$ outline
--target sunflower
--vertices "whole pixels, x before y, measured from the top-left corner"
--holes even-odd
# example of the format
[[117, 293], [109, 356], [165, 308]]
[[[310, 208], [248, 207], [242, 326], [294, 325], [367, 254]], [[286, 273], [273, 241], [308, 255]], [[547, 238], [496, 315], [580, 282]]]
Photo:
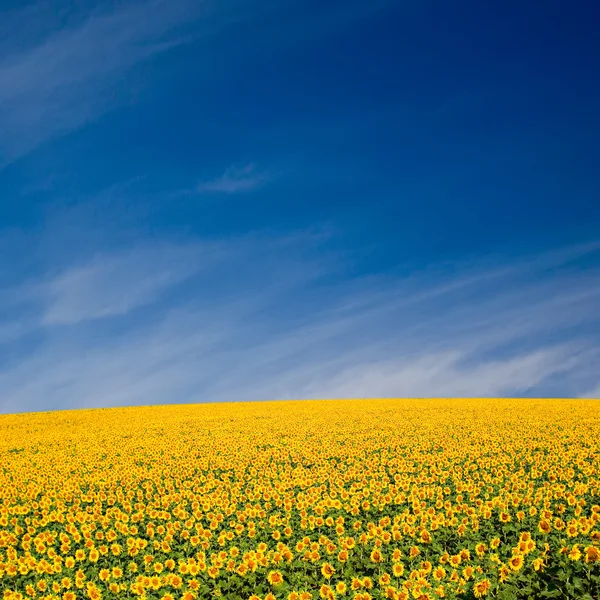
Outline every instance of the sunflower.
[[569, 559], [572, 561], [579, 561], [582, 555], [581, 551], [579, 549], [578, 544], [575, 544], [570, 551], [568, 555]]
[[322, 564], [321, 571], [322, 575], [327, 579], [331, 578], [335, 572], [334, 568], [331, 564], [326, 562]]
[[433, 566], [432, 566], [431, 562], [427, 561], [423, 561], [421, 564], [421, 569], [425, 574], [429, 574], [432, 570]]
[[506, 565], [502, 564], [501, 565], [498, 572], [500, 582], [504, 582], [508, 579], [510, 575], [510, 571], [508, 567]]
[[486, 578], [475, 583], [473, 587], [473, 592], [476, 598], [480, 598], [487, 595], [491, 587], [490, 581]]
[[382, 554], [378, 549], [374, 549], [370, 554], [370, 558], [371, 562], [378, 563], [382, 563], [384, 559]]
[[550, 523], [546, 519], [542, 519], [538, 524], [538, 528], [539, 532], [543, 534], [547, 534], [551, 531], [551, 527]]
[[280, 584], [283, 583], [283, 576], [281, 572], [279, 571], [272, 571], [268, 573], [267, 579], [270, 584], [275, 586]]
[[529, 532], [525, 531], [521, 533], [519, 539], [520, 542], [528, 542], [530, 539], [531, 541], [531, 535]]
[[91, 600], [101, 600], [102, 596], [102, 594], [100, 590], [94, 586], [90, 586], [87, 590], [87, 594], [90, 599]]
[[396, 597], [397, 589], [392, 586], [387, 586], [383, 588], [384, 596], [384, 597], [392, 600]]
[[574, 537], [578, 535], [578, 528], [576, 524], [572, 523], [567, 526], [565, 531], [568, 537]]
[[588, 564], [596, 562], [600, 562], [600, 551], [595, 546], [589, 546], [584, 549], [585, 555], [584, 561]]
[[342, 595], [346, 593], [347, 589], [347, 584], [343, 581], [341, 581], [336, 584], [335, 589], [337, 593]]
[[450, 557], [450, 564], [454, 567], [456, 567], [460, 565], [462, 561], [462, 558], [459, 553], [458, 555], [454, 555]]
[[539, 571], [543, 570], [544, 564], [544, 562], [542, 558], [537, 558], [532, 561], [532, 565], [535, 571]]
[[522, 556], [520, 555], [515, 555], [509, 560], [509, 564], [510, 568], [514, 571], [519, 571], [523, 566], [524, 560]]

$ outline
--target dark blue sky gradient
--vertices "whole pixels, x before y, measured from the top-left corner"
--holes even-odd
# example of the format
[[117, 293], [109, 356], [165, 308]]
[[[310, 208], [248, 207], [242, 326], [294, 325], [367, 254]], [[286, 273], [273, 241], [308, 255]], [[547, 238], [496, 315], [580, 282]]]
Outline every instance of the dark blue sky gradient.
[[[72, 197], [96, 193], [111, 184], [145, 175], [148, 193], [185, 185], [221, 170], [224, 163], [254, 161], [282, 172], [269, 188], [255, 193], [251, 200], [186, 198], [175, 202], [148, 197], [140, 201], [156, 203], [153, 226], [190, 227], [202, 235], [218, 235], [262, 228], [291, 229], [325, 221], [338, 225], [354, 244], [381, 243], [384, 262], [459, 256], [519, 246], [536, 248], [592, 237], [600, 225], [599, 115], [600, 53], [596, 28], [599, 12], [593, 3], [456, 2], [389, 3], [356, 19], [337, 15], [343, 3], [305, 2], [279, 9], [265, 18], [249, 19], [221, 35], [190, 42], [135, 68], [113, 93], [124, 94], [127, 103], [83, 128], [43, 146], [3, 171], [0, 183], [14, 194], [25, 180], [57, 171], [62, 178], [57, 188]], [[50, 194], [34, 193], [16, 203], [10, 193], [3, 196], [2, 219], [9, 222], [29, 219]]]

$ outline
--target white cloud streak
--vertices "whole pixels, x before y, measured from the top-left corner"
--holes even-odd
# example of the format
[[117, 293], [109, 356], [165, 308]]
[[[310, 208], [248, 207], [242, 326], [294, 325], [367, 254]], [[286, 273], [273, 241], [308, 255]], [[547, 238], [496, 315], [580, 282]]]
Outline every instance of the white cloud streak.
[[198, 245], [179, 247], [141, 247], [116, 255], [98, 255], [83, 265], [70, 268], [43, 285], [37, 292], [43, 299], [45, 304], [42, 320], [44, 325], [74, 324], [84, 321], [127, 314], [136, 308], [154, 302], [163, 291], [181, 282], [214, 262], [217, 258], [217, 248]]
[[[323, 276], [335, 273], [339, 263], [327, 257], [322, 236], [302, 235], [277, 241], [258, 236], [232, 240], [210, 269], [198, 269], [205, 251], [195, 246], [176, 244], [155, 251], [147, 248], [130, 250], [118, 256], [98, 256], [83, 265], [75, 265], [39, 285], [41, 341], [20, 359], [0, 368], [0, 412], [14, 412], [60, 408], [262, 399], [423, 396], [592, 395], [598, 389], [600, 360], [598, 300], [600, 293], [600, 272], [589, 268], [585, 274], [577, 270], [577, 261], [594, 255], [594, 246], [567, 249], [510, 264], [452, 269], [452, 275], [368, 278], [326, 285]], [[107, 335], [116, 317], [125, 323]], [[181, 296], [171, 294], [176, 285], [188, 290]], [[138, 315], [141, 305], [148, 306], [149, 314]]]
[[221, 176], [213, 180], [200, 183], [196, 188], [198, 193], [213, 193], [234, 194], [248, 192], [258, 189], [268, 182], [270, 178], [267, 173], [258, 171], [255, 165], [249, 164], [241, 167], [237, 166], [229, 166]]
[[[73, 131], [97, 119], [108, 111], [131, 101], [135, 87], [128, 78], [134, 67], [177, 46], [199, 40], [210, 40], [238, 25], [254, 20], [280, 17], [284, 25], [253, 43], [280, 43], [329, 33], [387, 5], [389, 0], [369, 4], [355, 0], [330, 9], [319, 9], [307, 20], [286, 18], [285, 11], [294, 6], [293, 2], [229, 0], [219, 3], [209, 0], [130, 0], [111, 6], [91, 0], [80, 4], [41, 1], [17, 10], [0, 12], [0, 169], [50, 140]], [[233, 170], [212, 183], [213, 191], [231, 193], [250, 189], [264, 182], [265, 174], [246, 174], [243, 169]], [[158, 83], [154, 80], [140, 82], [141, 87]]]
[[13, 43], [5, 43], [0, 58], [0, 166], [21, 156], [45, 141], [74, 129], [96, 118], [114, 105], [114, 87], [127, 71], [137, 64], [186, 41], [185, 22], [197, 18], [204, 3], [194, 3], [188, 0], [153, 0], [125, 4], [113, 11], [96, 11], [81, 18], [76, 25], [52, 31], [36, 44], [22, 49], [18, 44], [20, 31], [25, 31], [31, 20], [37, 18], [29, 7], [11, 16]]

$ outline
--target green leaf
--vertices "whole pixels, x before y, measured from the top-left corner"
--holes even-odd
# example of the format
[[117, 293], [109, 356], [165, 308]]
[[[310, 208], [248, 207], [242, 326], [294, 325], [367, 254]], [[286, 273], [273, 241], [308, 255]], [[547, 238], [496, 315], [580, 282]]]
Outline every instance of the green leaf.
[[556, 598], [560, 596], [562, 592], [558, 589], [553, 589], [555, 590], [545, 590], [541, 592], [540, 591], [540, 596], [544, 597], [545, 598]]
[[512, 586], [502, 589], [498, 594], [498, 599], [501, 600], [517, 600], [517, 596], [515, 592], [515, 588]]
[[575, 587], [569, 582], [567, 582], [566, 585], [566, 589], [570, 596], [571, 595], [575, 595]]
[[578, 590], [582, 590], [584, 588], [583, 581], [582, 579], [578, 577], [574, 577], [573, 580], [573, 584], [574, 588]]

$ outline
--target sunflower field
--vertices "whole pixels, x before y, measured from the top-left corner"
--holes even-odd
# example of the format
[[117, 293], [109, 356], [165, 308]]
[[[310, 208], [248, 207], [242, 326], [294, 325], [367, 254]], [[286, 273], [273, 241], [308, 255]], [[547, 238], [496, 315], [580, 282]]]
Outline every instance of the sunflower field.
[[600, 587], [600, 401], [554, 400], [415, 399], [281, 402], [164, 406], [70, 411], [0, 416], [0, 599], [140, 599], [185, 600], [212, 598], [245, 600], [498, 598], [557, 598], [599, 599]]

